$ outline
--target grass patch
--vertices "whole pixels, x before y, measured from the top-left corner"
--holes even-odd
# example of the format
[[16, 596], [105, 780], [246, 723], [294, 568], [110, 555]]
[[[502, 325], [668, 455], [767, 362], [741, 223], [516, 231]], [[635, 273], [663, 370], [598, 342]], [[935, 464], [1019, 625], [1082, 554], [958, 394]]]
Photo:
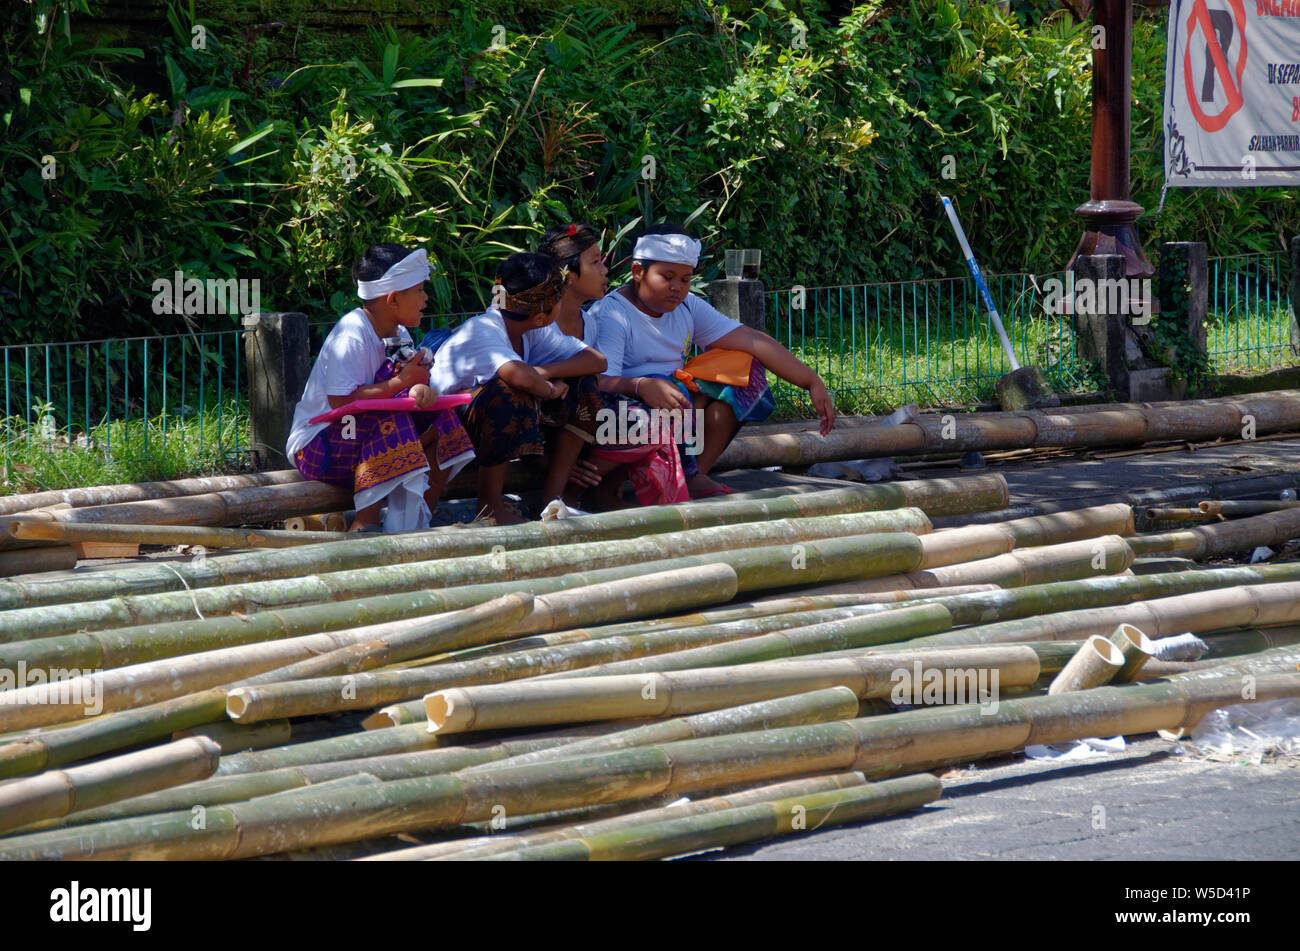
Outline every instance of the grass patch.
[[30, 426], [22, 417], [8, 417], [0, 426], [0, 495], [57, 489], [213, 475], [250, 470], [244, 450], [249, 446], [248, 406], [241, 400], [228, 399], [207, 404], [203, 413], [100, 422], [88, 432], [59, 430], [54, 426], [52, 417], [41, 415]]

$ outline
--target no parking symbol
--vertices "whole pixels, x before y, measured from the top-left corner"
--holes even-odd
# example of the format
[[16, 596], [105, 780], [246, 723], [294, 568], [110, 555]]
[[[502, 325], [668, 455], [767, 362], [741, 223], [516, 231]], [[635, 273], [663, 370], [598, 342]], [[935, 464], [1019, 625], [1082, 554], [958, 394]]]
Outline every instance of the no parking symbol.
[[[1187, 42], [1184, 49], [1183, 75], [1187, 98], [1196, 121], [1206, 132], [1217, 132], [1243, 107], [1242, 78], [1247, 58], [1244, 0], [1222, 0], [1229, 9], [1209, 9], [1205, 0], [1194, 0], [1187, 24]], [[1205, 40], [1205, 62], [1199, 90], [1195, 89], [1191, 53], [1198, 28]], [[1218, 113], [1207, 113], [1202, 104], [1216, 101], [1216, 86], [1221, 86], [1227, 103]], [[1235, 63], [1230, 66], [1227, 55], [1235, 51]]]

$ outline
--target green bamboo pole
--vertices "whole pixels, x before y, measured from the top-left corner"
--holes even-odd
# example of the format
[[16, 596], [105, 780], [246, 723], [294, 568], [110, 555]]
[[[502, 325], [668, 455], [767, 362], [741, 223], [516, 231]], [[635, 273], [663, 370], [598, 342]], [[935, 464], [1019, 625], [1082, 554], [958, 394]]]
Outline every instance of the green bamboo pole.
[[[744, 574], [746, 590], [761, 583], [773, 559], [799, 571], [807, 551], [825, 552], [825, 557], [845, 562], [844, 570], [828, 572], [825, 580], [909, 571], [921, 561], [920, 543], [912, 533], [852, 532], [825, 538], [808, 538], [809, 533], [850, 530], [871, 524], [879, 512], [830, 517], [826, 520], [761, 522], [612, 542], [604, 542], [393, 565], [283, 579], [8, 611], [0, 638], [9, 642], [68, 633], [87, 627], [99, 629], [145, 623], [160, 623], [195, 616], [246, 614], [303, 605], [346, 601], [393, 592], [561, 576], [564, 571], [657, 565], [656, 571], [696, 564], [728, 563]], [[794, 540], [775, 544], [779, 534]], [[797, 580], [814, 572], [789, 576]]]
[[751, 842], [912, 811], [940, 798], [942, 782], [927, 772], [841, 790], [802, 794], [780, 800], [695, 815], [661, 819], [640, 825], [482, 857], [487, 860], [547, 861], [558, 860], [622, 861], [649, 860]]
[[941, 682], [947, 670], [998, 671], [999, 682], [1011, 685], [1032, 684], [1041, 674], [1037, 654], [1029, 648], [864, 655], [859, 657], [683, 670], [667, 673], [594, 677], [576, 680], [538, 680], [440, 690], [424, 697], [431, 731], [450, 733], [635, 717], [660, 717], [699, 712], [836, 686], [847, 686], [861, 698], [887, 697], [898, 687], [900, 670], [909, 678], [914, 664], [918, 679], [937, 671]]
[[754, 804], [791, 796], [797, 796], [863, 785], [867, 781], [862, 773], [851, 771], [772, 784], [664, 807], [659, 807], [537, 832], [517, 834], [502, 833], [383, 852], [361, 858], [356, 861], [417, 861], [448, 858], [457, 859], [480, 858], [491, 854], [625, 828], [662, 818], [674, 818]]
[[977, 625], [962, 629], [916, 638], [912, 646], [951, 646], [1039, 640], [1081, 639], [1094, 634], [1108, 635], [1121, 623], [1129, 623], [1152, 636], [1168, 636], [1189, 631], [1195, 633], [1233, 627], [1281, 625], [1300, 622], [1300, 582], [1275, 582], [1245, 586], [1199, 591], [1109, 607], [1097, 607]]
[[1196, 508], [1151, 507], [1146, 509], [1145, 514], [1147, 519], [1154, 521], [1200, 522], [1213, 517]]
[[1071, 659], [1052, 681], [1048, 690], [1049, 695], [1084, 690], [1111, 682], [1124, 664], [1124, 655], [1121, 649], [1104, 637], [1093, 635], [1087, 639]]
[[[992, 715], [970, 705], [684, 741], [557, 762], [510, 767], [475, 775], [471, 783], [454, 774], [399, 780], [343, 790], [302, 790], [288, 798], [275, 797], [207, 808], [205, 828], [194, 830], [187, 810], [0, 839], [0, 860], [93, 857], [103, 859], [211, 859], [251, 857], [488, 819], [500, 813], [518, 815], [713, 788], [732, 783], [752, 783], [848, 769], [860, 769], [1018, 749], [1030, 743], [1049, 744], [1096, 735], [1129, 735], [1179, 727], [1205, 704], [1228, 705], [1241, 701], [1239, 685], [1229, 677], [1211, 681], [1101, 687], [1080, 693], [1003, 702]], [[1300, 696], [1300, 674], [1262, 674], [1255, 684], [1258, 701]]]
[[[511, 758], [510, 766], [550, 761], [682, 740], [727, 735], [757, 730], [857, 718], [860, 702], [857, 692], [850, 687], [841, 685], [792, 694], [684, 716], [568, 742], [555, 747], [522, 754]], [[469, 767], [465, 772], [479, 771], [480, 767]]]
[[560, 753], [564, 759], [596, 750], [627, 748], [678, 739], [731, 734], [752, 730], [856, 717], [859, 702], [851, 690], [836, 688], [781, 699], [577, 739], [567, 734], [478, 745], [419, 751], [407, 751], [327, 763], [310, 763], [272, 770], [222, 776], [68, 817], [70, 825], [242, 800], [364, 772], [383, 780], [466, 771], [506, 760], [525, 762], [538, 755], [573, 748], [574, 753]]
[[207, 777], [216, 769], [221, 750], [215, 742], [203, 737], [195, 737], [65, 770], [52, 770], [35, 777], [0, 784], [0, 834], [33, 823], [137, 795]]
[[76, 676], [57, 682], [44, 682], [6, 691], [0, 709], [0, 729], [17, 729], [52, 724], [158, 702], [234, 682], [300, 662], [307, 675], [348, 670], [356, 653], [343, 650], [361, 644], [374, 654], [428, 651], [493, 639], [527, 612], [533, 600], [509, 594], [499, 600], [445, 617], [399, 621], [192, 654]]
[[189, 545], [213, 548], [281, 548], [341, 540], [345, 537], [342, 533], [315, 531], [287, 531], [219, 528], [207, 526], [183, 526], [75, 523], [57, 522], [19, 516], [9, 523], [8, 529], [12, 537], [20, 541], [47, 540], [69, 543], [84, 542], [153, 545]]
[[188, 736], [205, 736], [218, 744], [223, 756], [241, 752], [282, 746], [291, 742], [292, 730], [289, 721], [285, 719], [264, 721], [250, 726], [227, 722], [212, 723], [176, 731], [172, 735], [172, 739], [182, 739]]
[[236, 646], [346, 628], [361, 620], [374, 623], [406, 619], [469, 607], [516, 591], [541, 595], [614, 582], [690, 567], [732, 563], [749, 591], [789, 583], [808, 577], [826, 577], [873, 570], [872, 565], [915, 556], [913, 536], [896, 536], [902, 542], [879, 542], [895, 536], [875, 535], [865, 542], [846, 539], [801, 543], [797, 559], [789, 546], [772, 546], [743, 552], [672, 559], [528, 580], [491, 583], [387, 595], [262, 611], [246, 616], [222, 616], [42, 638], [0, 645], [0, 669], [24, 663], [30, 668], [70, 667], [91, 668], [113, 667], [190, 652]]
[[[159, 737], [224, 718], [227, 698], [223, 689], [213, 688], [164, 701], [101, 716], [90, 722], [44, 731], [15, 739], [0, 745], [0, 778], [23, 775]], [[415, 620], [354, 629], [354, 636], [363, 641], [389, 634], [422, 630], [440, 631], [448, 637], [474, 638], [483, 636], [499, 623], [499, 612], [513, 610], [520, 600], [512, 596], [505, 596], [496, 604], [489, 603], [474, 611], [466, 611], [440, 618]], [[256, 677], [247, 679], [249, 683], [266, 682]]]
[[867, 593], [907, 588], [919, 589], [991, 582], [1008, 588], [1124, 572], [1131, 566], [1134, 556], [1124, 537], [1111, 535], [1036, 548], [1016, 549], [1005, 554], [962, 563], [887, 576], [848, 581], [806, 589], [808, 595]]
[[294, 549], [221, 555], [204, 560], [201, 564], [137, 565], [102, 573], [71, 583], [0, 582], [0, 610], [238, 583], [435, 559], [490, 554], [498, 545], [510, 552], [528, 548], [595, 542], [776, 519], [801, 519], [845, 513], [915, 508], [933, 516], [992, 510], [1005, 507], [1008, 497], [1005, 479], [996, 473], [953, 480], [923, 480], [847, 488], [744, 502], [720, 501], [630, 509], [577, 518], [524, 524], [365, 537]]
[[654, 631], [647, 634], [605, 638], [558, 647], [527, 650], [468, 661], [342, 677], [321, 677], [306, 681], [269, 683], [261, 686], [231, 689], [227, 694], [227, 713], [236, 722], [247, 723], [287, 716], [295, 717], [345, 710], [363, 710], [421, 696], [441, 688], [504, 682], [621, 659], [673, 652], [701, 644], [724, 643], [753, 636], [757, 633], [880, 612], [884, 606], [869, 605], [668, 631]]
[[436, 749], [416, 750], [330, 762], [304, 764], [263, 771], [217, 776], [120, 801], [102, 807], [68, 814], [59, 825], [82, 825], [136, 816], [230, 803], [296, 790], [361, 774], [369, 775], [381, 781], [457, 772], [477, 765], [505, 761], [518, 751], [534, 752], [570, 742], [565, 736]]

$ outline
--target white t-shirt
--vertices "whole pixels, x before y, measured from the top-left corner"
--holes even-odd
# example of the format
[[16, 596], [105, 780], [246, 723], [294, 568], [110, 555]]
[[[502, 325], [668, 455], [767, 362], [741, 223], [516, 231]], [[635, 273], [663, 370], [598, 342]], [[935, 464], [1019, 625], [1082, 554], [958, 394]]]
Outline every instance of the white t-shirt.
[[[359, 307], [343, 316], [331, 330], [322, 346], [295, 411], [286, 447], [287, 454], [290, 459], [330, 424], [326, 423], [309, 424], [307, 420], [331, 410], [328, 396], [350, 396], [358, 387], [372, 384], [387, 355], [385, 341], [378, 337], [364, 312]], [[405, 344], [413, 343], [407, 329], [399, 326], [396, 338]]]
[[656, 318], [645, 314], [615, 289], [591, 307], [586, 319], [589, 325], [594, 321], [597, 329], [596, 348], [607, 360], [606, 375], [631, 377], [651, 375], [668, 376], [683, 366], [692, 345], [707, 347], [743, 324], [727, 317], [696, 294], [689, 294], [680, 306]]
[[585, 349], [584, 343], [563, 333], [553, 323], [524, 333], [522, 337], [523, 354], [518, 353], [512, 345], [505, 324], [506, 319], [497, 307], [492, 307], [484, 313], [467, 321], [453, 333], [436, 353], [430, 382], [439, 394], [461, 393], [490, 380], [506, 362], [519, 361], [535, 367], [558, 362], [571, 358]]

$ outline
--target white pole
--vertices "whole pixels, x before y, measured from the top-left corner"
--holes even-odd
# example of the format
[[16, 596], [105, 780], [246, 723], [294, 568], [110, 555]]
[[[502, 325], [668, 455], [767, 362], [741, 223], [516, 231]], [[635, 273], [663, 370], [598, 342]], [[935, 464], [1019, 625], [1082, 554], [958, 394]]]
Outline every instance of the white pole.
[[939, 195], [954, 229], [966, 261], [988, 310], [994, 327], [1013, 371], [1021, 369], [1016, 358], [1004, 328], [998, 311], [987, 287], [951, 201], [945, 196]]

